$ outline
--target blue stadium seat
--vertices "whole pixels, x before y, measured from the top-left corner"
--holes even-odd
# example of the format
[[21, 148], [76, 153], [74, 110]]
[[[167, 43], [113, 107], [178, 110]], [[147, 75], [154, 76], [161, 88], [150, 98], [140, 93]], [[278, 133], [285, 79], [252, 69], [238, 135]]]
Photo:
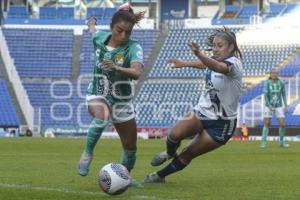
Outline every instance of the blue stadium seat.
[[20, 124], [20, 120], [12, 103], [13, 102], [11, 97], [8, 91], [7, 86], [5, 81], [0, 79], [0, 114], [0, 127], [19, 127]]
[[39, 12], [40, 19], [56, 19], [57, 17], [57, 9], [54, 7], [40, 7]]
[[60, 19], [73, 19], [74, 17], [74, 8], [72, 7], [58, 7], [57, 10], [57, 18]]
[[27, 7], [23, 6], [10, 6], [9, 8], [7, 17], [9, 18], [20, 19], [25, 19], [29, 18], [29, 13]]
[[[73, 36], [73, 30], [37, 29], [16, 29], [4, 28], [3, 30], [11, 55], [14, 59], [18, 72], [21, 77], [58, 77], [56, 78], [70, 77], [71, 73], [72, 58]], [[21, 40], [16, 40], [15, 38], [19, 38]]]

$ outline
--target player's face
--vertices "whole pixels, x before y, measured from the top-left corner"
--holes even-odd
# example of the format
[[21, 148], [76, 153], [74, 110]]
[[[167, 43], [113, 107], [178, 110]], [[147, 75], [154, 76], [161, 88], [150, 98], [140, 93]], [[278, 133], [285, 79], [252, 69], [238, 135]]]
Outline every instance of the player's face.
[[222, 61], [227, 58], [231, 55], [234, 48], [233, 45], [228, 43], [224, 38], [216, 36], [213, 41], [213, 49], [212, 47], [214, 58], [218, 61]]
[[134, 23], [133, 25], [132, 23], [125, 21], [119, 21], [119, 22], [113, 25], [111, 30], [112, 32], [112, 39], [116, 42], [118, 46], [120, 46], [128, 42], [129, 39], [131, 35]]
[[275, 80], [278, 79], [278, 71], [274, 70], [272, 71], [271, 72], [271, 79]]

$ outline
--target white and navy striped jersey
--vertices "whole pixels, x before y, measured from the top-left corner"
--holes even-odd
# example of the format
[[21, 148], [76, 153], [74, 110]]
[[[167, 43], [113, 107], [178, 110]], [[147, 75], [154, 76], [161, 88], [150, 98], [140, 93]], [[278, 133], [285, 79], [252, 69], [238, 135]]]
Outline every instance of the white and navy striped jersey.
[[223, 117], [232, 119], [237, 117], [237, 111], [239, 100], [239, 98], [242, 93], [242, 81], [243, 69], [241, 61], [237, 57], [231, 56], [223, 61], [228, 65], [229, 69], [229, 74], [224, 74], [215, 72], [207, 68], [206, 71], [206, 81], [205, 90], [201, 95], [199, 102], [194, 109], [200, 112], [207, 117], [211, 119], [217, 119]]

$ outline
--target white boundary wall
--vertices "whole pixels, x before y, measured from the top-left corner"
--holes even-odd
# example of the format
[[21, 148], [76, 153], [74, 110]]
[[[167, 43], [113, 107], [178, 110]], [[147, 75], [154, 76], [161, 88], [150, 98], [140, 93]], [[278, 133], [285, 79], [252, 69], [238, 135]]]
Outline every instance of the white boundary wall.
[[21, 80], [14, 64], [14, 60], [11, 58], [6, 41], [3, 34], [1, 27], [0, 29], [0, 50], [1, 56], [3, 60], [5, 69], [8, 75], [8, 79], [12, 84], [13, 88], [23, 114], [24, 114], [26, 123], [31, 131], [34, 125], [34, 109], [31, 104], [28, 96], [21, 82]]

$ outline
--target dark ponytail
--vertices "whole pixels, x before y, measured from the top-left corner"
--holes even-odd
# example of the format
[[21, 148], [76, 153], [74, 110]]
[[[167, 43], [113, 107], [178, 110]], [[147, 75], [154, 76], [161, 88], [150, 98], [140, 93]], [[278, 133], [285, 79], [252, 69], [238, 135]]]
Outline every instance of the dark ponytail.
[[211, 35], [206, 39], [206, 43], [209, 48], [205, 50], [210, 51], [211, 51], [213, 46], [213, 41], [216, 36], [221, 37], [226, 40], [229, 44], [233, 44], [234, 46], [233, 55], [237, 57], [242, 58], [242, 54], [238, 46], [236, 41], [236, 37], [235, 33], [230, 31], [229, 29], [224, 26], [223, 29], [218, 29]]

